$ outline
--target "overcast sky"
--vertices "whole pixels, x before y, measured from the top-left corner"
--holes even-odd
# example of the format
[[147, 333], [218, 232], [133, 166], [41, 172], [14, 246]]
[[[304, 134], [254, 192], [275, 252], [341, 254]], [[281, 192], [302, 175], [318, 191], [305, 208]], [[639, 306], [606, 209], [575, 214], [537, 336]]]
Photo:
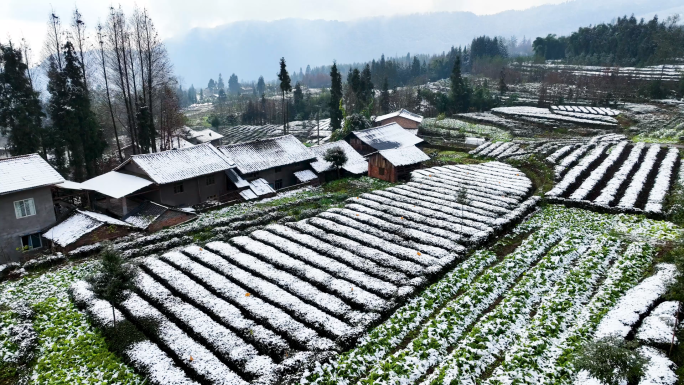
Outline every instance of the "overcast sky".
[[105, 19], [110, 4], [121, 4], [127, 12], [137, 5], [148, 9], [163, 38], [179, 35], [194, 27], [212, 27], [240, 20], [273, 20], [296, 17], [308, 19], [347, 20], [378, 16], [390, 16], [402, 14], [447, 11], [469, 11], [478, 14], [490, 14], [512, 9], [523, 9], [542, 4], [565, 2], [565, 0], [352, 0], [137, 0], [122, 0], [118, 2], [112, 2], [97, 0], [0, 0], [0, 41], [6, 42], [10, 37], [14, 42], [26, 37], [32, 47], [35, 55], [39, 53], [45, 34], [47, 20], [52, 8], [66, 25], [75, 6], [78, 6], [88, 27], [93, 28], [98, 22]]

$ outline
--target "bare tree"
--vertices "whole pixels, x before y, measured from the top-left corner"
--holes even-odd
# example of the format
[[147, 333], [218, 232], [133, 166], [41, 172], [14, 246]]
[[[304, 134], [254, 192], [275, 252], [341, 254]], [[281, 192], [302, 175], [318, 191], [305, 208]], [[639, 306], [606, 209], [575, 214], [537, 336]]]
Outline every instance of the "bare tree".
[[87, 45], [86, 34], [85, 30], [86, 26], [82, 19], [82, 15], [76, 6], [72, 15], [72, 32], [71, 30], [72, 35], [70, 39], [75, 47], [78, 54], [79, 65], [80, 65], [83, 75], [83, 79], [86, 91], [87, 92], [89, 91], [88, 82], [88, 73], [87, 64], [90, 54]]
[[120, 162], [123, 162], [123, 156], [122, 152], [118, 133], [110, 94], [109, 85], [107, 74], [106, 58], [105, 57], [103, 27], [101, 24], [98, 24], [97, 29], [97, 33], [98, 41], [100, 48], [100, 60], [104, 83], [108, 106], [114, 132]]
[[44, 62], [47, 63], [50, 57], [54, 57], [54, 58], [59, 70], [62, 68], [62, 60], [61, 51], [63, 47], [64, 38], [65, 38], [60, 19], [53, 11], [49, 16], [48, 25], [48, 31], [43, 50]]

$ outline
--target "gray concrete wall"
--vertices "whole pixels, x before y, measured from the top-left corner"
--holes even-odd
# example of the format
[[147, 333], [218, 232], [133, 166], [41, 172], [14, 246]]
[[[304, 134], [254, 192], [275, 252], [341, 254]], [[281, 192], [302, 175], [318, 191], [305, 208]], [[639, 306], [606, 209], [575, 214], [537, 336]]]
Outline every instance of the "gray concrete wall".
[[294, 175], [295, 172], [310, 169], [310, 162], [302, 162], [282, 167], [281, 171], [276, 173], [274, 168], [258, 172], [258, 175], [247, 177], [249, 178], [242, 177], [250, 181], [261, 178], [265, 179], [273, 188], [275, 185], [275, 181], [282, 178], [283, 188], [291, 186], [299, 183]]
[[[22, 248], [21, 237], [23, 236], [39, 232], [54, 224], [56, 222], [51, 190], [49, 186], [40, 188], [27, 190], [5, 195], [0, 195], [0, 263], [15, 262], [20, 261], [23, 253], [16, 248]], [[33, 198], [35, 207], [36, 215], [17, 219], [13, 202], [29, 198]], [[47, 242], [42, 240], [44, 249]]]

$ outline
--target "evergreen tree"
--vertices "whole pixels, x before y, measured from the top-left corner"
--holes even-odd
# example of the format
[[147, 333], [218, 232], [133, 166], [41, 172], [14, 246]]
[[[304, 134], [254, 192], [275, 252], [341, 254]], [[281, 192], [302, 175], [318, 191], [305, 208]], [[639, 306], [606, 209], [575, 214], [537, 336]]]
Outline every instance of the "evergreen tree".
[[380, 107], [383, 114], [385, 114], [389, 113], [390, 107], [390, 97], [387, 78], [385, 78], [383, 83], [383, 87], [380, 96]]
[[228, 84], [229, 93], [232, 95], [238, 95], [240, 92], [240, 85], [238, 79], [238, 78], [234, 73], [230, 76]]
[[340, 168], [344, 166], [348, 160], [346, 153], [339, 147], [334, 147], [327, 150], [324, 155], [324, 160], [332, 164], [332, 166], [336, 169], [338, 179], [340, 176]]
[[225, 89], [225, 88], [221, 73], [220, 75], [219, 73], [218, 80], [216, 86], [219, 90], [221, 90]]
[[[33, 90], [28, 74], [28, 67], [22, 59], [21, 51], [13, 48], [11, 44], [7, 46], [0, 44], [0, 127], [4, 135], [9, 129], [9, 150], [12, 155], [20, 155], [38, 152], [41, 145], [41, 130], [43, 113], [41, 109], [38, 92]], [[46, 156], [45, 150], [42, 156]]]
[[296, 115], [304, 113], [305, 106], [304, 103], [304, 97], [303, 92], [301, 86], [299, 82], [297, 82], [294, 88], [293, 96], [294, 100], [294, 110]]
[[199, 99], [201, 101], [203, 101], [204, 98], [203, 93], [203, 89], [200, 88]]
[[505, 81], [505, 68], [502, 68], [500, 73], [499, 86], [499, 91], [501, 95], [508, 91], [508, 87]]
[[258, 95], [260, 96], [265, 94], [266, 88], [265, 82], [263, 76], [260, 76], [258, 80], [256, 88], [257, 88]]
[[[83, 79], [83, 74], [72, 44], [68, 41], [64, 47], [64, 54], [63, 58], [64, 66], [60, 71], [53, 60], [50, 65], [48, 90], [51, 96], [48, 108], [53, 125], [55, 153], [59, 169], [64, 145], [70, 151], [70, 165], [72, 169], [74, 179], [79, 181], [96, 176], [96, 163], [101, 157], [106, 145], [103, 134], [90, 107], [90, 100]], [[60, 171], [65, 172], [64, 168]]]
[[453, 111], [457, 113], [467, 112], [470, 104], [470, 90], [467, 81], [461, 76], [461, 62], [460, 57], [457, 57], [454, 65], [450, 79], [451, 85], [451, 95]]
[[109, 302], [112, 307], [113, 319], [116, 324], [115, 306], [125, 301], [130, 295], [134, 288], [134, 283], [137, 276], [138, 272], [132, 265], [126, 264], [123, 256], [108, 244], [100, 254], [101, 258], [94, 274], [85, 279], [90, 284], [95, 295], [100, 298]]
[[283, 114], [283, 124], [284, 134], [287, 134], [287, 130], [288, 114], [285, 109], [285, 93], [292, 91], [291, 81], [290, 77], [286, 68], [286, 63], [284, 57], [281, 57], [280, 62], [280, 70], [278, 74], [278, 78], [280, 82], [280, 89], [282, 94]]
[[212, 79], [210, 79], [208, 83], [208, 84], [207, 88], [212, 92], [214, 92], [216, 87], [216, 82]]
[[224, 90], [223, 89], [219, 89], [218, 96], [218, 103], [221, 104], [225, 104], [227, 101], [227, 96]]
[[411, 75], [414, 79], [415, 78], [419, 77], [421, 74], [421, 65], [419, 60], [418, 57], [414, 56], [412, 65], [411, 66]]
[[151, 138], [151, 134], [152, 128], [150, 127], [151, 119], [151, 114], [148, 106], [146, 106], [144, 98], [140, 95], [139, 95], [137, 104], [138, 108], [136, 114], [137, 125], [138, 131], [138, 141], [140, 148], [141, 153], [150, 153], [149, 149], [152, 147]]
[[197, 96], [196, 91], [193, 84], [188, 90], [188, 99], [190, 104], [194, 104], [197, 103]]
[[374, 91], [374, 86], [371, 80], [372, 76], [369, 64], [366, 65], [360, 75], [360, 87], [359, 91], [358, 98], [361, 102], [363, 108], [367, 107], [371, 103], [373, 99]]
[[330, 90], [331, 98], [329, 106], [329, 112], [331, 120], [330, 125], [333, 132], [340, 129], [342, 125], [343, 114], [340, 110], [340, 105], [342, 98], [342, 78], [337, 68], [336, 63], [333, 63], [330, 74], [331, 80], [331, 88]]

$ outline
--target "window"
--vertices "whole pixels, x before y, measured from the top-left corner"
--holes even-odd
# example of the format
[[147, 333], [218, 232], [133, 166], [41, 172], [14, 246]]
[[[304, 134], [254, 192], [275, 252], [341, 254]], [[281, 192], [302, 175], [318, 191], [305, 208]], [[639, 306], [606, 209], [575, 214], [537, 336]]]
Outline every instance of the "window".
[[182, 182], [174, 185], [174, 194], [184, 193], [184, 186]]
[[34, 202], [33, 198], [17, 201], [14, 202], [15, 213], [17, 219], [35, 215], [36, 214]]
[[381, 167], [379, 167], [379, 175], [385, 175], [385, 168]]
[[283, 187], [282, 183], [282, 179], [277, 179], [279, 180], [275, 180], [275, 189], [277, 190], [282, 188]]
[[42, 247], [42, 243], [40, 233], [35, 233], [37, 234], [32, 234], [21, 237], [22, 245], [23, 250], [28, 250]]
[[206, 186], [215, 184], [215, 176], [213, 175], [211, 175], [206, 177]]
[[275, 173], [283, 172], [282, 171], [282, 167], [278, 166], [279, 167], [275, 167]]

